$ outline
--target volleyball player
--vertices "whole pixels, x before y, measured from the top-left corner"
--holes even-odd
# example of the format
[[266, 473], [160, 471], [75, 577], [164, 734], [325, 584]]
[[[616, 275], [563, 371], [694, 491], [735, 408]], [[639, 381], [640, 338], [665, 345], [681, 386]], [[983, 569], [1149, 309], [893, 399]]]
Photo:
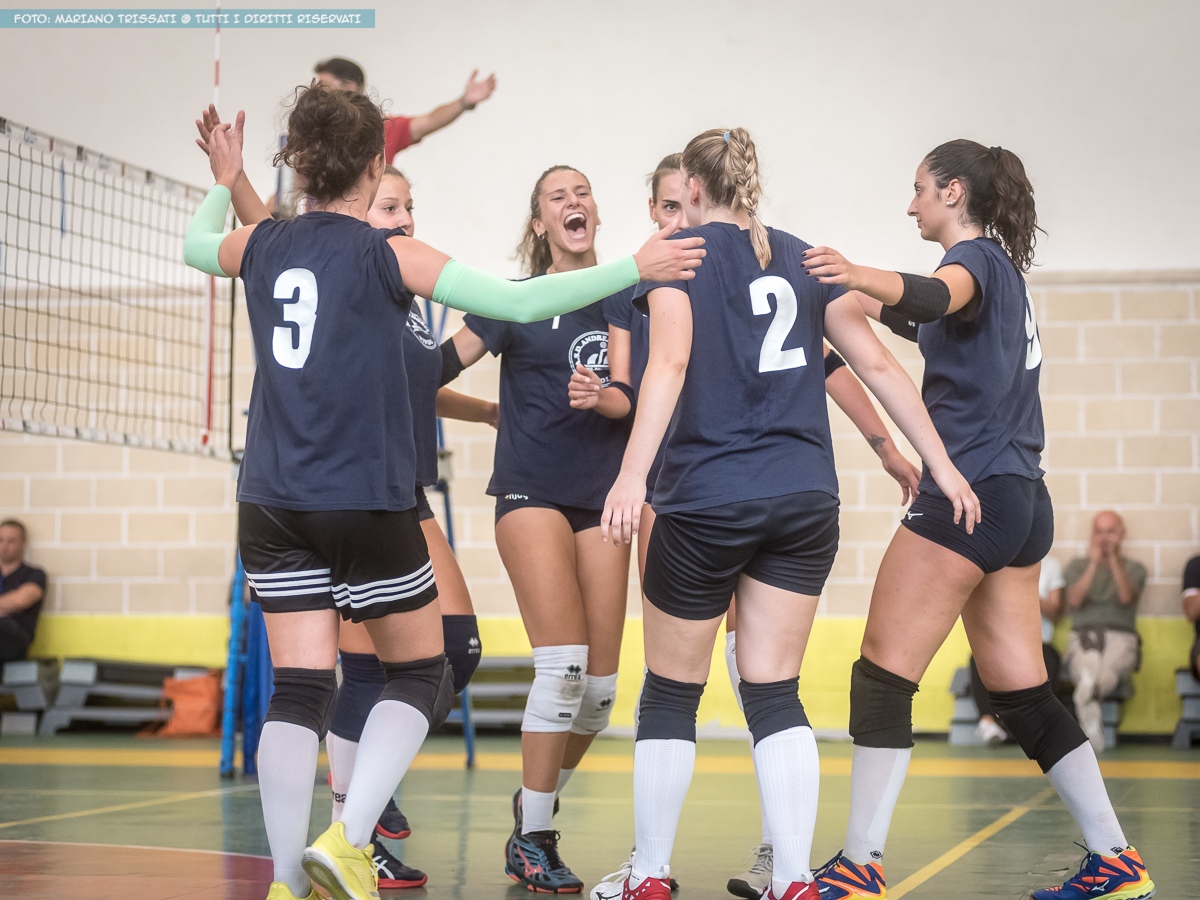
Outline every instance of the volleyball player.
[[[463, 366], [472, 365], [488, 352], [501, 357], [500, 418], [493, 475], [487, 492], [496, 497], [496, 543], [510, 579], [533, 651], [535, 673], [522, 724], [522, 786], [513, 799], [514, 829], [506, 845], [506, 874], [532, 891], [578, 893], [583, 883], [561, 859], [553, 818], [559, 795], [597, 734], [607, 726], [615, 697], [618, 660], [626, 610], [629, 549], [600, 541], [599, 527], [605, 492], [618, 471], [628, 432], [630, 385], [611, 381], [623, 408], [615, 411], [606, 401], [593, 410], [574, 409], [562, 387], [571, 372], [590, 371], [600, 384], [610, 385], [608, 333], [601, 302], [570, 313], [519, 326], [471, 315], [452, 340]], [[545, 273], [588, 269], [596, 265], [595, 234], [601, 219], [587, 177], [569, 166], [554, 166], [540, 175], [531, 194], [529, 215], [518, 252], [534, 283]]]
[[707, 131], [693, 139], [682, 153], [683, 205], [691, 228], [681, 234], [704, 236], [711, 258], [694, 281], [649, 284], [651, 344], [634, 426], [619, 476], [607, 498], [602, 527], [607, 539], [627, 544], [639, 529], [649, 469], [671, 422], [653, 501], [658, 516], [647, 552], [644, 617], [648, 671], [641, 699], [634, 763], [635, 857], [622, 894], [628, 900], [667, 900], [670, 856], [680, 812], [694, 766], [696, 717], [717, 629], [736, 587], [739, 604], [739, 687], [753, 739], [756, 771], [775, 845], [774, 874], [766, 896], [775, 900], [817, 899], [809, 862], [819, 777], [816, 745], [797, 693], [799, 667], [820, 593], [833, 562], [838, 538], [836, 481], [822, 377], [811, 372], [826, 334], [881, 400], [928, 464], [970, 528], [979, 517], [976, 499], [947, 456], [912, 382], [875, 336], [854, 297], [805, 276], [801, 258], [808, 245], [783, 232], [767, 229], [758, 218], [760, 191], [756, 150], [745, 129]]
[[[381, 813], [430, 728], [443, 722], [452, 702], [452, 677], [443, 648], [440, 606], [415, 503], [416, 462], [409, 405], [395, 401], [409, 392], [400, 349], [414, 292], [474, 313], [536, 318], [566, 313], [658, 273], [690, 273], [702, 250], [652, 238], [635, 258], [519, 285], [475, 272], [411, 238], [374, 229], [364, 220], [383, 174], [383, 118], [368, 98], [319, 86], [301, 90], [289, 117], [285, 161], [302, 179], [313, 210], [291, 220], [267, 220], [223, 234], [231, 190], [241, 178], [241, 117], [212, 131], [210, 160], [217, 184], [194, 215], [184, 246], [185, 261], [205, 272], [243, 278], [257, 359], [246, 450], [239, 476], [239, 545], [253, 599], [263, 605], [276, 679], [259, 747], [260, 791], [275, 870], [271, 900], [314, 897], [310, 877], [338, 900], [378, 898], [369, 840]], [[334, 693], [338, 616], [365, 623], [385, 671], [386, 684], [364, 728], [342, 817], [305, 850], [318, 745]]]
[[1084, 833], [1087, 852], [1078, 874], [1061, 886], [1032, 893], [1034, 900], [1150, 897], [1155, 889], [1136, 850], [1129, 846], [1111, 805], [1091, 744], [1049, 685], [1042, 654], [1038, 594], [1039, 565], [1053, 541], [1053, 508], [1039, 468], [1044, 432], [1038, 388], [1042, 353], [1032, 299], [1023, 275], [1032, 263], [1037, 226], [1033, 189], [1020, 160], [1013, 152], [960, 139], [936, 147], [919, 163], [910, 208], [923, 239], [939, 243], [946, 252], [932, 278], [854, 266], [830, 248], [809, 249], [804, 263], [816, 282], [859, 290], [864, 309], [896, 331], [916, 337], [925, 361], [923, 399], [954, 460], [989, 513], [972, 533], [961, 528], [946, 497], [926, 471], [919, 495], [902, 522], [880, 564], [859, 659], [852, 672], [850, 730], [854, 740], [850, 815], [844, 850], [819, 873], [823, 899], [885, 896], [882, 861], [887, 831], [907, 769], [912, 743], [911, 703], [922, 674], [958, 618], [962, 619], [982, 680], [1005, 728], [1040, 766]]

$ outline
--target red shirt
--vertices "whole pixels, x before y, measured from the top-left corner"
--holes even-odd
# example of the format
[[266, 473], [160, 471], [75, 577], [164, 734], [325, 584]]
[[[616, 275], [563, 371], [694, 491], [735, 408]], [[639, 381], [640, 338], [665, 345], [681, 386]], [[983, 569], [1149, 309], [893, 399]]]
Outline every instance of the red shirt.
[[385, 129], [385, 160], [387, 164], [391, 164], [396, 154], [415, 143], [412, 137], [411, 128], [412, 117], [400, 116], [386, 117], [384, 121]]

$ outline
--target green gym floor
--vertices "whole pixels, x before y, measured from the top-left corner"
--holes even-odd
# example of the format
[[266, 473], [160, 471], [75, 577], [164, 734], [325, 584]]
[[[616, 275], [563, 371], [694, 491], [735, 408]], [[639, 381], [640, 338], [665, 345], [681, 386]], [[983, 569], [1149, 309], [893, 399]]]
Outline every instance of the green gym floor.
[[[255, 783], [219, 779], [216, 741], [154, 741], [113, 734], [67, 734], [50, 740], [5, 739], [0, 745], [0, 896], [35, 900], [165, 900], [169, 898], [263, 900], [271, 872]], [[1016, 898], [1075, 872], [1081, 855], [1073, 822], [1037, 771], [1016, 749], [952, 748], [943, 742], [920, 741], [892, 826], [886, 868], [890, 898]], [[393, 893], [418, 898], [515, 898], [527, 896], [503, 874], [503, 844], [511, 827], [510, 798], [519, 783], [519, 741], [515, 738], [481, 738], [476, 770], [464, 769], [461, 738], [430, 738], [401, 789], [401, 805], [414, 828], [411, 839], [390, 845], [405, 862], [429, 872], [427, 888]], [[1127, 834], [1145, 858], [1161, 899], [1200, 896], [1200, 752], [1175, 753], [1163, 745], [1126, 745], [1102, 757], [1109, 788]], [[727, 877], [742, 871], [759, 836], [758, 806], [747, 743], [701, 739], [694, 778], [677, 838], [673, 866], [683, 898], [724, 898]], [[632, 841], [632, 741], [601, 738], [565, 792], [558, 820], [563, 858], [589, 886], [626, 860]], [[839, 849], [848, 813], [850, 745], [823, 742], [821, 798], [813, 860], [818, 865]], [[312, 835], [328, 824], [328, 788], [314, 784]]]

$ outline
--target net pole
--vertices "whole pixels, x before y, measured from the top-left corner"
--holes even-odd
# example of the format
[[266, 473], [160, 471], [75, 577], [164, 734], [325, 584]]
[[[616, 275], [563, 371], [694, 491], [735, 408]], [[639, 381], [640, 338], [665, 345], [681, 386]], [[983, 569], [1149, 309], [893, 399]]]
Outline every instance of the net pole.
[[[215, 275], [209, 277], [209, 300], [207, 346], [207, 364], [205, 420], [201, 436], [201, 446], [208, 446], [213, 426], [215, 345], [215, 331], [217, 287]], [[214, 107], [219, 108], [220, 62], [220, 39], [221, 33], [220, 24], [221, 0], [214, 0], [217, 15], [214, 36], [214, 67], [213, 100]]]

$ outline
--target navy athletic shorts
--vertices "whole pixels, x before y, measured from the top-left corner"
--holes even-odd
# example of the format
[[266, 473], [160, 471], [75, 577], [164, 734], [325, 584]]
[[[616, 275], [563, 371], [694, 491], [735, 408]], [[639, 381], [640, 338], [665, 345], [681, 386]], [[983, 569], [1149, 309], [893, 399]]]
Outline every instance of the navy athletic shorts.
[[417, 485], [415, 489], [416, 503], [416, 508], [420, 522], [435, 519], [435, 515], [428, 500], [423, 486]]
[[574, 534], [593, 528], [599, 527], [604, 509], [592, 509], [561, 504], [530, 497], [522, 494], [510, 493], [496, 497], [495, 521], [498, 523], [503, 516], [517, 509], [526, 508], [542, 508], [558, 511], [565, 517]]
[[953, 504], [941, 494], [921, 493], [913, 502], [901, 523], [909, 530], [966, 558], [988, 574], [1010, 566], [1025, 567], [1038, 563], [1048, 554], [1054, 538], [1054, 519], [1052, 501], [1042, 478], [1032, 479], [1017, 475], [996, 475], [984, 479], [971, 486], [981, 504], [982, 520], [968, 536], [963, 522], [953, 524]]
[[416, 507], [401, 512], [353, 510], [301, 512], [241, 502], [239, 506], [238, 545], [252, 597], [268, 613], [329, 609], [337, 609], [343, 618], [357, 622], [421, 608], [438, 597], [433, 572]]
[[814, 597], [822, 592], [837, 552], [839, 536], [838, 498], [820, 490], [761, 499], [744, 501], [703, 509], [658, 514], [649, 541], [643, 589], [650, 602], [668, 614], [682, 619], [705, 620], [719, 617], [727, 611], [739, 577], [742, 573], [767, 585]]

